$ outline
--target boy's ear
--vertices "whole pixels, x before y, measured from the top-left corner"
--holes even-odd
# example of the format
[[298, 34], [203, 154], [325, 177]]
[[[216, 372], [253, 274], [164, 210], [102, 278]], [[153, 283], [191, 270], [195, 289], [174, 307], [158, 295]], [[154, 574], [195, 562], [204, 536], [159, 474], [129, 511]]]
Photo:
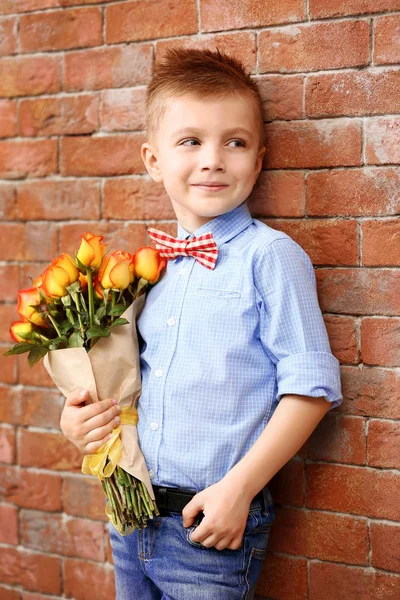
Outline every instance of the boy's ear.
[[259, 150], [256, 161], [256, 165], [255, 172], [256, 170], [256, 175], [255, 179], [257, 180], [258, 177], [262, 168], [263, 160], [264, 155], [266, 151], [266, 147], [264, 146]]
[[161, 183], [163, 179], [162, 178], [162, 174], [159, 168], [158, 163], [157, 150], [148, 142], [144, 142], [141, 147], [141, 156], [147, 171], [155, 182]]

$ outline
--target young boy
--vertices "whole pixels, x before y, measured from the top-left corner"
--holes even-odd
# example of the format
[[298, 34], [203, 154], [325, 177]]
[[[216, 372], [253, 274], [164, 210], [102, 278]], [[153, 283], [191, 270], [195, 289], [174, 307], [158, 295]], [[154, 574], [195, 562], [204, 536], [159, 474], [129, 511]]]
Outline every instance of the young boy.
[[[163, 183], [178, 219], [178, 238], [187, 251], [170, 260], [164, 277], [149, 293], [137, 326], [141, 337], [142, 392], [139, 403], [139, 438], [162, 515], [149, 521], [147, 529], [124, 538], [111, 528], [118, 600], [231, 600], [252, 598], [265, 554], [274, 511], [267, 485], [271, 478], [302, 446], [327, 411], [342, 402], [338, 361], [333, 357], [317, 299], [313, 267], [307, 255], [289, 236], [251, 218], [246, 202], [260, 172], [265, 148], [261, 98], [254, 81], [247, 75], [239, 62], [219, 52], [180, 49], [167, 52], [165, 59], [156, 66], [147, 93], [147, 140], [142, 147], [142, 157], [152, 180]], [[85, 453], [95, 452], [118, 422], [118, 408], [110, 398], [87, 406], [88, 394], [68, 396], [61, 420], [63, 433]], [[188, 250], [202, 243], [196, 239], [210, 232], [215, 243], [202, 257]]]

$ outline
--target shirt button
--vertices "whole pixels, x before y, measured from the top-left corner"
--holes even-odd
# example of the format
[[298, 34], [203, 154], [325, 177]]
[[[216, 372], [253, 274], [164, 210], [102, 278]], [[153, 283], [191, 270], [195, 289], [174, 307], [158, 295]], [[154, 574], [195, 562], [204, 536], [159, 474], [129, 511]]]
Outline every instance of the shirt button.
[[150, 479], [153, 479], [155, 474], [153, 470], [151, 470], [150, 469], [149, 474]]
[[175, 319], [172, 317], [170, 317], [167, 321], [168, 326], [172, 327], [173, 326], [175, 325]]
[[155, 374], [155, 375], [157, 378], [161, 377], [163, 373], [161, 369], [157, 369], [154, 374]]
[[156, 431], [158, 428], [158, 423], [154, 421], [150, 425], [151, 430]]

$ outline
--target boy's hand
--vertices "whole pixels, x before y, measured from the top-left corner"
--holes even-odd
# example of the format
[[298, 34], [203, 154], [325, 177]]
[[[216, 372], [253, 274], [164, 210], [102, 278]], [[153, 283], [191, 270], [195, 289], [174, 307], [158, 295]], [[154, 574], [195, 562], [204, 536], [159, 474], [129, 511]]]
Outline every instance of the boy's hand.
[[219, 550], [228, 549], [236, 550], [240, 547], [248, 516], [251, 501], [239, 488], [233, 489], [223, 479], [198, 493], [185, 507], [182, 512], [184, 527], [189, 527], [193, 522], [198, 512], [203, 511], [205, 516], [201, 522], [191, 534], [192, 541], [200, 543], [206, 547], [214, 547]]
[[83, 390], [77, 389], [67, 396], [60, 422], [60, 426], [64, 436], [76, 446], [80, 450], [86, 454], [93, 454], [104, 443], [108, 440], [113, 429], [119, 425], [120, 420], [118, 416], [121, 410], [120, 406], [112, 399], [107, 399], [98, 402], [92, 403], [88, 390]]

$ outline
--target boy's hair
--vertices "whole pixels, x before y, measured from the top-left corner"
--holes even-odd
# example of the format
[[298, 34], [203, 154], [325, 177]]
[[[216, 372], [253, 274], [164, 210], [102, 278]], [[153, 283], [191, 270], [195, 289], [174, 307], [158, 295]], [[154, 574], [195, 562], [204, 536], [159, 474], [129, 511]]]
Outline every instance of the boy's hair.
[[248, 75], [240, 61], [233, 57], [219, 51], [193, 49], [182, 47], [168, 50], [163, 59], [154, 65], [152, 78], [147, 88], [146, 95], [146, 108], [147, 136], [149, 140], [154, 140], [167, 105], [168, 101], [187, 95], [197, 98], [216, 98], [222, 100], [236, 95], [246, 98], [252, 106], [259, 124], [260, 140], [260, 147], [264, 146], [264, 128], [262, 102], [261, 96], [256, 82]]

